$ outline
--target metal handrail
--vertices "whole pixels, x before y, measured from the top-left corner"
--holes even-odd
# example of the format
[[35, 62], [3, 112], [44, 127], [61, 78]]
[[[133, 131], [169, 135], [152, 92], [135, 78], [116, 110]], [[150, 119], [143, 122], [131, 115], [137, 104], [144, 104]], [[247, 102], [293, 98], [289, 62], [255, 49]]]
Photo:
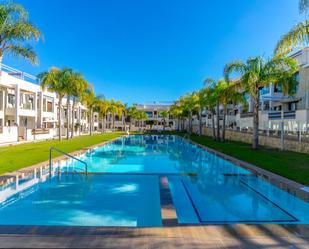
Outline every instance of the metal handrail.
[[88, 167], [87, 163], [69, 154], [54, 147], [50, 147], [49, 152], [49, 174], [51, 177], [52, 173], [51, 175], [52, 169], [52, 151], [54, 150], [62, 154], [78, 161], [84, 164], [85, 166], [85, 173], [88, 174]]

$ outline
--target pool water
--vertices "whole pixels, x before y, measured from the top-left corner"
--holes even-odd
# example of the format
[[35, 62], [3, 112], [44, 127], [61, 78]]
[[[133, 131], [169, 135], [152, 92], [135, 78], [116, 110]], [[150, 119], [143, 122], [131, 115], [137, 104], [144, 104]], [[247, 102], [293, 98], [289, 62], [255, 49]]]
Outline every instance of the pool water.
[[0, 189], [0, 225], [49, 225], [72, 226], [129, 226], [133, 227], [162, 226], [159, 184], [159, 176], [167, 176], [172, 200], [176, 211], [178, 222], [182, 224], [219, 224], [242, 223], [257, 224], [262, 223], [309, 224], [309, 204], [294, 196], [255, 176], [249, 171], [204, 150], [177, 136], [136, 135], [120, 138], [104, 146], [97, 148], [82, 155], [80, 159], [87, 162], [89, 175], [71, 173], [83, 171], [84, 165], [76, 161], [69, 160], [58, 165], [54, 165], [54, 170], [68, 173], [57, 174], [51, 178], [36, 174], [27, 181], [9, 185], [4, 188]]

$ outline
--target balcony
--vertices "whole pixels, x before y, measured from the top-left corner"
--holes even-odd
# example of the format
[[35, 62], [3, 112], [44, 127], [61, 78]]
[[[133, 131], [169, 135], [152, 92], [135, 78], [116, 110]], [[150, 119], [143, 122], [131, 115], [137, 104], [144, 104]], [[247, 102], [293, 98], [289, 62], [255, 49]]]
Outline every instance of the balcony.
[[[268, 115], [269, 120], [279, 120], [281, 119], [281, 115], [282, 115], [281, 111], [277, 111], [275, 112], [270, 112]], [[283, 115], [283, 119], [295, 119], [296, 117], [296, 111], [284, 111]]]
[[251, 112], [247, 112], [249, 113], [242, 113], [240, 114], [240, 118], [248, 118], [253, 117], [253, 113]]
[[32, 102], [28, 102], [24, 103], [21, 103], [20, 108], [20, 109], [27, 110], [34, 110], [34, 106]]

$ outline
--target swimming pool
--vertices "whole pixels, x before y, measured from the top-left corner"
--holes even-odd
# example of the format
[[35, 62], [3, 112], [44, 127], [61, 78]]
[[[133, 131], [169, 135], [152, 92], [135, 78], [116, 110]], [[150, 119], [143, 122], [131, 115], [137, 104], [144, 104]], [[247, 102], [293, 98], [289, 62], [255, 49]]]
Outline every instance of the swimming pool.
[[89, 175], [71, 173], [83, 170], [83, 165], [77, 161], [69, 160], [54, 166], [53, 170], [69, 173], [57, 173], [51, 178], [45, 176], [42, 172], [31, 175], [27, 179], [20, 182], [10, 184], [0, 189], [0, 225], [33, 225], [88, 226], [129, 226], [133, 227], [162, 226], [159, 183], [160, 176], [167, 176], [172, 200], [177, 216], [178, 224], [219, 224], [242, 223], [257, 224], [262, 223], [309, 224], [309, 204], [298, 198], [255, 176], [249, 171], [219, 157], [177, 136], [134, 135], [120, 138], [108, 144], [92, 150], [79, 157], [87, 163]]

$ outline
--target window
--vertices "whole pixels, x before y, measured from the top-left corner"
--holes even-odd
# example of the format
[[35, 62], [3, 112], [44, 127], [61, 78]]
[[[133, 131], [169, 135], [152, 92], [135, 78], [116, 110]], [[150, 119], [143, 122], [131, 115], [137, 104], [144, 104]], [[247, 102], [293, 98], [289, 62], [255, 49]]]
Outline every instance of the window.
[[278, 84], [279, 85], [275, 85], [274, 88], [274, 92], [277, 93], [282, 93], [282, 85]]
[[264, 101], [263, 104], [263, 110], [269, 110], [270, 108], [270, 102], [268, 101]]
[[22, 109], [33, 110], [34, 110], [34, 94], [24, 93], [20, 93], [20, 106]]
[[270, 92], [270, 88], [268, 87], [263, 87], [260, 91], [261, 96], [262, 95], [271, 93]]
[[299, 89], [300, 77], [299, 72], [295, 74], [294, 77], [294, 78], [297, 82], [297, 83], [294, 88], [293, 90], [292, 88], [292, 94], [296, 94], [297, 93]]
[[13, 94], [8, 94], [8, 108], [15, 108], [15, 103], [16, 103], [15, 99], [15, 95]]
[[294, 102], [290, 103], [288, 105], [288, 110], [290, 111], [294, 111], [298, 108], [296, 108], [296, 103]]
[[53, 112], [53, 102], [54, 104], [53, 98], [45, 96], [44, 95], [43, 102], [43, 111], [46, 112]]

